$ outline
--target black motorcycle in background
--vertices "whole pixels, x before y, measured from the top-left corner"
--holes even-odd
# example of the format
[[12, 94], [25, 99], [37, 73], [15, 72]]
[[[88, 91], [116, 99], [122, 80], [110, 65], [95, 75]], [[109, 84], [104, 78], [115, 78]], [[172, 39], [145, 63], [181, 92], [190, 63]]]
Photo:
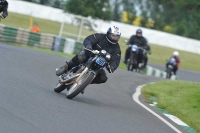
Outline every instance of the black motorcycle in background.
[[144, 55], [146, 54], [146, 50], [144, 48], [140, 47], [139, 47], [136, 45], [130, 45], [131, 49], [130, 57], [127, 62], [127, 67], [128, 71], [132, 71], [134, 70], [136, 72], [140, 73], [143, 68], [144, 62]]
[[55, 88], [54, 89], [55, 92], [59, 93], [66, 89], [67, 91], [66, 95], [68, 99], [71, 99], [78, 95], [79, 93], [83, 93], [85, 89], [92, 81], [96, 76], [98, 74], [99, 70], [104, 68], [105, 66], [110, 73], [112, 72], [110, 68], [109, 62], [111, 58], [111, 55], [104, 50], [99, 51], [97, 50], [93, 50], [93, 51], [86, 49], [87, 50], [93, 53], [94, 56], [89, 58], [87, 62], [79, 65], [79, 66], [74, 67], [69, 71], [59, 76], [59, 80]]
[[166, 65], [166, 78], [168, 79], [172, 78], [171, 77], [174, 73], [173, 72], [174, 66], [176, 62], [174, 58], [170, 58]]

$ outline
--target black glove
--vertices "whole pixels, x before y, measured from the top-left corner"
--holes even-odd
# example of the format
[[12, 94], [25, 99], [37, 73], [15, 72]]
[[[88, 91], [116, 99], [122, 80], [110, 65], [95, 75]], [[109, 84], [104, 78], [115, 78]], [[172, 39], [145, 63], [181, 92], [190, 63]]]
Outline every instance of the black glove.
[[92, 50], [92, 46], [93, 45], [89, 44], [88, 45], [87, 44], [85, 48], [92, 51], [93, 49]]
[[113, 73], [114, 71], [113, 67], [112, 67], [109, 65], [107, 65], [106, 68], [109, 73]]

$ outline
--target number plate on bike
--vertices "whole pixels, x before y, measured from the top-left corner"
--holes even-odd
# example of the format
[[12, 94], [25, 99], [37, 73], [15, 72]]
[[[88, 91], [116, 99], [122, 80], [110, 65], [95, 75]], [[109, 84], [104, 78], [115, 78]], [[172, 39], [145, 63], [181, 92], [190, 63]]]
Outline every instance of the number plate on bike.
[[132, 51], [137, 51], [138, 48], [137, 45], [134, 45], [131, 47]]
[[99, 57], [96, 59], [96, 63], [101, 66], [104, 66], [106, 62], [105, 61], [103, 58]]

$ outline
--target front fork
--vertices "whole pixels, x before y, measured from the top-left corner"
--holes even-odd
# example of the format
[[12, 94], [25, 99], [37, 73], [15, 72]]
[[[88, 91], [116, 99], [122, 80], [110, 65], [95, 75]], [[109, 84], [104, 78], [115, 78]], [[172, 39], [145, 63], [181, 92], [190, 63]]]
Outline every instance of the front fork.
[[80, 75], [76, 80], [77, 84], [78, 82], [87, 71], [89, 70], [87, 66], [82, 72]]

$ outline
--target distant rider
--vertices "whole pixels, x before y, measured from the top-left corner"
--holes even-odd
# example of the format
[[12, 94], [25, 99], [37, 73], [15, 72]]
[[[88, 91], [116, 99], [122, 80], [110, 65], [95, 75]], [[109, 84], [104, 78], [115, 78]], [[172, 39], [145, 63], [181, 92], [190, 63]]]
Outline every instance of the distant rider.
[[166, 69], [170, 62], [171, 57], [172, 58], [176, 59], [175, 60], [175, 61], [173, 65], [173, 71], [174, 75], [176, 75], [178, 68], [181, 64], [180, 62], [179, 53], [178, 51], [174, 51], [173, 54], [168, 61], [166, 65]]
[[[109, 65], [110, 65], [110, 69], [106, 69], [111, 73], [112, 73], [116, 70], [119, 65], [121, 57], [121, 52], [120, 47], [118, 43], [119, 38], [120, 40], [121, 33], [119, 28], [115, 26], [111, 26], [107, 31], [107, 34], [102, 34], [98, 33], [87, 36], [83, 42], [83, 44], [86, 49], [93, 50], [97, 50], [99, 51], [103, 49], [107, 51], [110, 55], [111, 53], [111, 59]], [[59, 76], [73, 68], [73, 67], [79, 65], [80, 63], [84, 63], [93, 55], [87, 50], [83, 49], [79, 54], [74, 57], [68, 62], [66, 62], [66, 64], [56, 71], [56, 75]], [[100, 69], [100, 71], [96, 77], [95, 77], [91, 83], [93, 84], [97, 84], [104, 83], [106, 82], [108, 78], [107, 79], [106, 73], [104, 69]]]
[[[142, 36], [142, 31], [143, 30], [139, 29], [136, 31], [136, 35], [132, 35], [127, 43], [127, 45], [138, 45], [136, 46], [141, 47], [148, 51], [150, 54], [151, 52], [150, 46], [147, 44], [147, 42], [146, 38]], [[128, 47], [126, 50], [125, 56], [124, 63], [127, 64], [127, 60], [129, 59], [131, 50], [131, 47]], [[143, 56], [144, 60], [144, 67], [145, 69], [148, 61], [148, 58], [146, 54]]]
[[4, 19], [8, 16], [8, 10], [7, 12], [8, 6], [8, 2], [5, 0], [0, 0], [0, 13], [2, 12], [2, 14], [0, 14], [0, 19], [1, 18]]

